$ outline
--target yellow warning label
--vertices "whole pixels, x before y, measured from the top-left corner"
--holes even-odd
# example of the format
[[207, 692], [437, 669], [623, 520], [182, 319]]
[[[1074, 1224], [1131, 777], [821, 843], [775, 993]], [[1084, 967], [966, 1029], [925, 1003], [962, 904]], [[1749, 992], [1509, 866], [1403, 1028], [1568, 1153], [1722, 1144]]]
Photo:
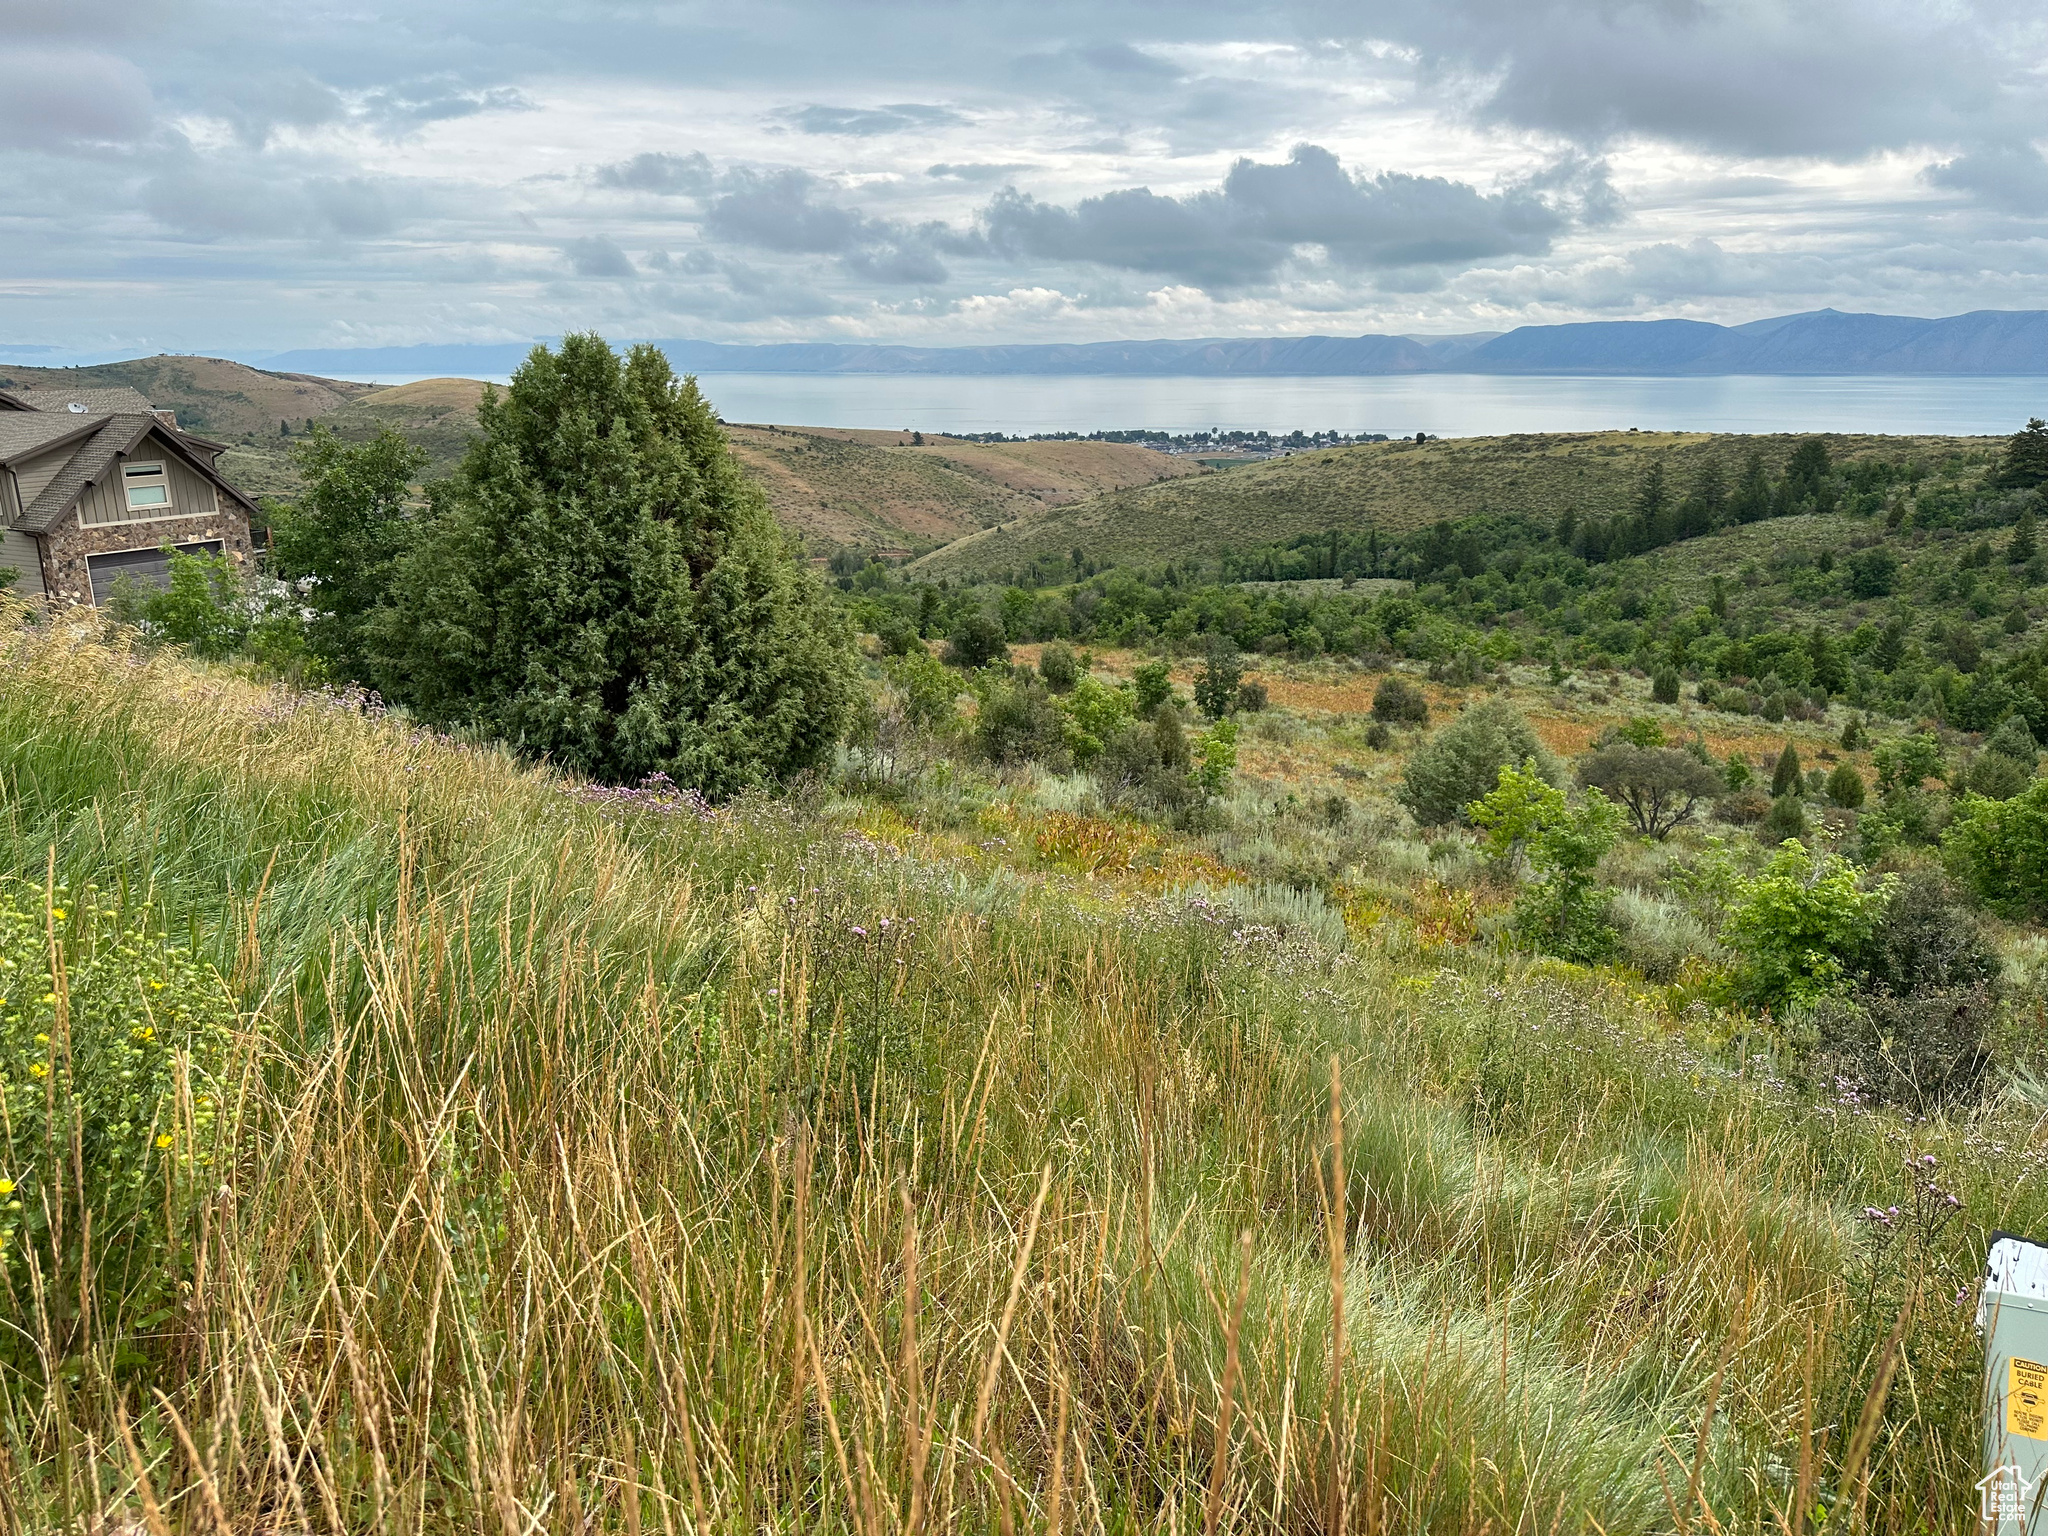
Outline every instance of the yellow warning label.
[[2048, 1366], [2013, 1356], [2008, 1363], [2008, 1385], [2006, 1403], [2006, 1430], [2008, 1434], [2037, 1439], [2048, 1439]]

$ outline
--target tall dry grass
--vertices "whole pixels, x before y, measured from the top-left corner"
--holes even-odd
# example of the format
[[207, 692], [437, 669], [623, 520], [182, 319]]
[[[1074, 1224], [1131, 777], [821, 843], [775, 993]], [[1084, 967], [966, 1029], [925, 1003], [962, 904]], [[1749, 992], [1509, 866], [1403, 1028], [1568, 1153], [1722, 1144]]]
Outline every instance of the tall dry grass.
[[[884, 1536], [930, 1531], [1706, 1532], [1960, 1529], [1973, 1505], [1975, 1355], [1959, 1296], [1988, 1227], [2041, 1225], [2036, 1127], [2009, 1109], [1968, 1125], [1909, 1126], [1850, 1104], [1810, 1105], [1775, 1082], [1768, 1057], [1678, 1044], [1649, 999], [1382, 926], [1339, 955], [1197, 901], [1072, 904], [1056, 883], [983, 884], [852, 835], [801, 800], [724, 809], [591, 802], [546, 774], [370, 716], [73, 636], [14, 628], [0, 653], [0, 866], [121, 891], [212, 959], [246, 1011], [218, 1184], [176, 1210], [185, 1256], [170, 1317], [125, 1316], [117, 1292], [78, 1299], [97, 1329], [61, 1335], [35, 1306], [13, 1301], [0, 1442], [0, 1523], [19, 1530], [686, 1533], [827, 1528]], [[1934, 1152], [1966, 1213], [1916, 1220], [1904, 1158]], [[1901, 1191], [1906, 1215], [1880, 1230], [1855, 1216]]]

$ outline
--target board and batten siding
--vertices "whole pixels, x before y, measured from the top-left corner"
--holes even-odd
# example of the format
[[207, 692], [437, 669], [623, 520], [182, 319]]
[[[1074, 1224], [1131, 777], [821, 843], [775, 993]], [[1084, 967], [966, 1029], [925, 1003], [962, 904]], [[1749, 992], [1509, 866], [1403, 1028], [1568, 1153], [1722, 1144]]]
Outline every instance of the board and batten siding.
[[0, 530], [0, 570], [11, 568], [19, 574], [8, 589], [14, 596], [42, 596], [46, 591], [38, 541], [35, 537], [12, 528]]
[[[215, 486], [152, 437], [145, 437], [124, 460], [120, 460], [95, 484], [88, 486], [78, 500], [78, 518], [86, 526], [214, 515], [218, 510]], [[132, 510], [127, 506], [124, 480], [121, 471], [123, 464], [156, 461], [165, 464], [170, 495], [170, 505]]]
[[78, 451], [79, 443], [73, 442], [42, 455], [17, 463], [15, 472], [21, 507], [26, 508], [33, 505], [35, 500]]

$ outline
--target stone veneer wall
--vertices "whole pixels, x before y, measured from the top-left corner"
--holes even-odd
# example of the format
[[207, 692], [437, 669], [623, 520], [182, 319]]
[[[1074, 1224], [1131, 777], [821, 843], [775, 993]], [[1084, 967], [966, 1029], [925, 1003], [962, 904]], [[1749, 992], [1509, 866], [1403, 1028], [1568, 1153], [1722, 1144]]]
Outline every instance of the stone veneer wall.
[[253, 550], [246, 516], [223, 497], [220, 512], [139, 523], [80, 526], [75, 511], [42, 539], [42, 560], [48, 597], [54, 603], [93, 604], [87, 560], [89, 555], [217, 540], [232, 563], [247, 569]]

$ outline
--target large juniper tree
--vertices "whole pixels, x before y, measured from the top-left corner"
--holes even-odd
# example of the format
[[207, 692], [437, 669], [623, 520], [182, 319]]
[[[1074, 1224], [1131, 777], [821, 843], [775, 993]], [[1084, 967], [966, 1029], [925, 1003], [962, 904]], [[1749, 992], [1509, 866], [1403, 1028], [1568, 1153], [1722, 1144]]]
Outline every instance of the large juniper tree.
[[534, 349], [502, 397], [488, 392], [478, 414], [481, 433], [452, 480], [434, 488], [432, 513], [400, 567], [378, 625], [380, 682], [429, 721], [484, 730], [526, 752], [612, 782], [661, 773], [718, 798], [817, 764], [834, 744], [855, 695], [850, 638], [812, 577], [796, 565], [758, 489], [742, 475], [695, 380], [677, 380], [658, 349], [638, 345], [622, 358], [593, 334]]

